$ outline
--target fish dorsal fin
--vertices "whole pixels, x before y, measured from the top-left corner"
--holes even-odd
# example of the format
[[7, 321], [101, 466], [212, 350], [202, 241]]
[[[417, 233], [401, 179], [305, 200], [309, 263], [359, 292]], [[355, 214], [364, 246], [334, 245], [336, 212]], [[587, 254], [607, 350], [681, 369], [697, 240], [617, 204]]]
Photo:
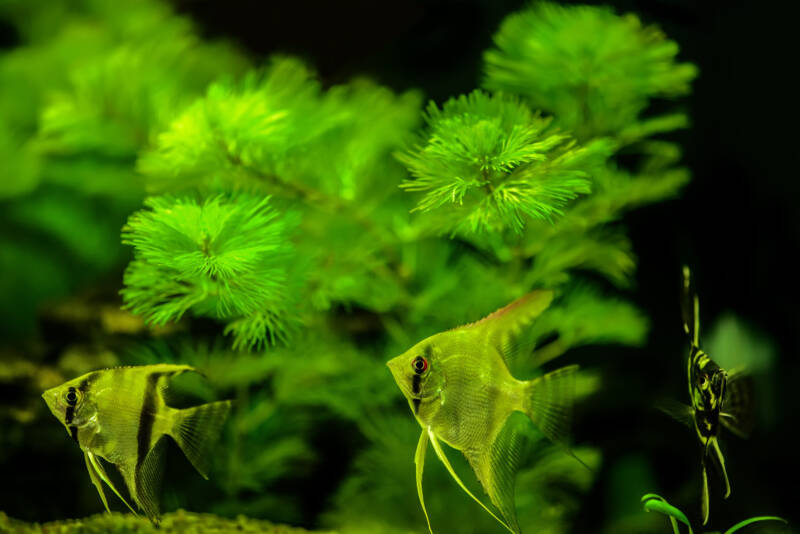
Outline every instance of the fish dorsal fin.
[[693, 284], [691, 282], [691, 276], [689, 266], [683, 266], [683, 275], [681, 309], [684, 329], [694, 346], [699, 346], [699, 300], [695, 292]]
[[731, 371], [729, 375], [725, 390], [720, 420], [726, 428], [738, 436], [744, 438], [748, 437], [752, 431], [754, 424], [754, 385], [752, 377], [740, 371]]
[[432, 429], [428, 427], [427, 431], [434, 450], [437, 456], [444, 465], [447, 470], [460, 487], [464, 491], [495, 519], [507, 529], [514, 534], [517, 532], [514, 530], [493, 512], [479, 499], [469, 490], [456, 473], [446, 456], [439, 443]]
[[110, 513], [110, 509], [104, 492], [101, 479], [93, 465], [89, 457], [89, 452], [84, 450], [84, 455], [85, 461], [91, 480], [93, 484], [96, 488], [100, 496], [106, 510]]
[[136, 499], [138, 504], [150, 520], [158, 525], [159, 509], [159, 497], [163, 472], [163, 464], [166, 442], [162, 436], [147, 454], [141, 465], [137, 467], [135, 475]]
[[[136, 511], [120, 493], [115, 486], [106, 473], [104, 468], [101, 462], [96, 455], [87, 451], [86, 453], [88, 461], [94, 469], [95, 473], [123, 502], [135, 515], [138, 515]], [[105, 504], [105, 499], [103, 495], [103, 500]]]
[[210, 461], [210, 454], [219, 437], [224, 423], [231, 406], [231, 401], [218, 401], [190, 408], [174, 411], [174, 420], [172, 429], [168, 432], [175, 440], [191, 463], [204, 478], [208, 479], [208, 469]]
[[[527, 422], [523, 419], [518, 421], [513, 414], [506, 421], [504, 425], [493, 442], [482, 448], [464, 451], [465, 456], [475, 472], [484, 489], [505, 520], [514, 532], [519, 532], [515, 503], [515, 479], [520, 463], [525, 442], [525, 437], [520, 431], [519, 425]], [[524, 417], [519, 413], [520, 418]]]
[[421, 433], [415, 454], [416, 482], [417, 490], [419, 499], [428, 527], [430, 534], [433, 534], [433, 532], [425, 504], [424, 500], [422, 482], [425, 458], [428, 442], [428, 433], [424, 428]]
[[510, 365], [514, 356], [524, 351], [533, 351], [533, 341], [525, 339], [524, 332], [526, 327], [549, 306], [553, 298], [553, 292], [549, 290], [536, 290], [523, 296], [490, 314], [478, 321], [465, 325], [459, 328], [483, 329], [489, 342], [503, 357], [507, 365]]

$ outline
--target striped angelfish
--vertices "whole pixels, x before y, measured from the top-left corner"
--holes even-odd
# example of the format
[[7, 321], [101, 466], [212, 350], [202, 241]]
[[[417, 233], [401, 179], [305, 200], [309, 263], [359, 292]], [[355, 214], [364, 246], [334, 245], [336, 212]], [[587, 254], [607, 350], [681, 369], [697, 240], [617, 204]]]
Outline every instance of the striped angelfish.
[[752, 429], [752, 383], [749, 376], [739, 371], [728, 372], [712, 360], [699, 346], [699, 301], [691, 283], [689, 267], [683, 266], [682, 314], [684, 330], [689, 338], [690, 349], [687, 364], [688, 387], [691, 405], [676, 404], [665, 409], [670, 415], [694, 428], [701, 445], [702, 484], [701, 507], [704, 526], [709, 521], [709, 498], [707, 460], [711, 459], [720, 473], [725, 487], [724, 498], [730, 497], [731, 488], [718, 438], [721, 424], [739, 437], [747, 437]]
[[42, 396], [53, 414], [64, 426], [83, 451], [86, 464], [92, 482], [98, 491], [105, 508], [110, 509], [101, 483], [105, 483], [135, 513], [134, 509], [118, 490], [106, 473], [100, 458], [116, 466], [125, 481], [130, 497], [152, 522], [158, 523], [159, 511], [158, 498], [166, 440], [162, 439], [167, 435], [174, 439], [186, 456], [203, 477], [207, 479], [209, 454], [218, 437], [230, 407], [230, 401], [215, 402], [185, 409], [177, 409], [167, 406], [164, 400], [164, 392], [171, 377], [195, 369], [187, 365], [157, 364], [142, 366], [120, 367], [91, 372], [44, 392]]

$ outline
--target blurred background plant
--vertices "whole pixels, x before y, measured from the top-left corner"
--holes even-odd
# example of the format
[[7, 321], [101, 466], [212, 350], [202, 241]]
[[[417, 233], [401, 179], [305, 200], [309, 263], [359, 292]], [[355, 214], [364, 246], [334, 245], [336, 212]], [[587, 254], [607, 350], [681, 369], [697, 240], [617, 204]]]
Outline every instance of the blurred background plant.
[[[393, 90], [368, 79], [317, 75], [314, 60], [279, 54], [257, 59], [226, 42], [210, 39], [168, 4], [152, 0], [109, 3], [98, 0], [31, 2], [0, 1], [0, 16], [15, 38], [0, 54], [0, 324], [4, 405], [1, 412], [0, 465], [3, 471], [22, 461], [32, 469], [12, 474], [21, 483], [1, 490], [2, 508], [15, 517], [38, 520], [81, 516], [101, 510], [76, 449], [39, 401], [40, 390], [98, 367], [171, 361], [196, 365], [209, 381], [178, 380], [174, 388], [194, 399], [235, 398], [236, 406], [218, 452], [211, 481], [203, 484], [173, 450], [165, 482], [164, 505], [351, 532], [424, 532], [425, 524], [414, 489], [412, 456], [419, 430], [384, 362], [426, 336], [481, 317], [535, 287], [556, 287], [560, 296], [529, 332], [536, 349], [529, 359], [515, 362], [514, 376], [530, 379], [561, 355], [581, 363], [646, 343], [650, 320], [631, 300], [636, 260], [622, 217], [631, 209], [676, 197], [689, 178], [672, 132], [688, 125], [687, 117], [672, 99], [687, 94], [698, 69], [677, 59], [678, 47], [655, 26], [602, 7], [537, 4], [507, 15], [485, 53], [481, 79], [427, 104], [419, 89]], [[558, 533], [582, 528], [599, 472], [611, 497], [605, 530], [657, 531], [662, 525], [645, 514], [630, 514], [656, 475], [647, 460], [634, 454], [607, 466], [608, 449], [579, 429], [576, 453], [597, 471], [589, 473], [530, 427], [530, 447], [516, 486], [522, 531]], [[444, 531], [489, 532], [500, 527], [464, 495], [440, 465], [430, 462], [424, 480], [430, 519]], [[752, 357], [772, 350], [738, 319], [724, 319], [707, 348]], [[474, 492], [483, 495], [463, 459], [450, 456]], [[59, 494], [33, 507], [26, 487]], [[751, 364], [769, 381], [772, 357]], [[597, 373], [580, 381], [584, 396], [597, 388]], [[647, 403], [629, 394], [625, 410]], [[598, 353], [575, 348], [600, 345], [613, 347]], [[608, 407], [605, 392], [591, 398]], [[684, 365], [675, 355], [676, 377]], [[678, 328], [673, 347], [682, 347]]]

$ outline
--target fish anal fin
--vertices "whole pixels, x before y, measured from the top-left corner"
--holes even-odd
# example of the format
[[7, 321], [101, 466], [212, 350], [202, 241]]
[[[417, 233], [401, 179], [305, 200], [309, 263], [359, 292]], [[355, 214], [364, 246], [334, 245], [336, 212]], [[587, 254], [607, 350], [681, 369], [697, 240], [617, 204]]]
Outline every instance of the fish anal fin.
[[88, 451], [86, 454], [89, 461], [94, 468], [96, 474], [123, 502], [135, 515], [138, 515], [136, 511], [120, 493], [114, 484], [107, 475], [101, 462], [96, 455]]
[[451, 476], [461, 488], [465, 492], [483, 508], [488, 513], [502, 525], [507, 529], [514, 534], [517, 534], [517, 531], [513, 530], [508, 524], [501, 519], [479, 499], [469, 490], [457, 474], [450, 463], [440, 445], [438, 440], [430, 427], [427, 430], [431, 443], [436, 454]]
[[166, 442], [162, 436], [145, 457], [140, 466], [138, 466], [134, 475], [137, 503], [151, 521], [157, 525], [159, 516], [159, 497], [163, 472], [163, 464]]
[[520, 412], [518, 420], [513, 414], [506, 421], [504, 425], [492, 443], [483, 448], [464, 451], [465, 456], [475, 472], [484, 489], [507, 523], [514, 532], [519, 532], [515, 503], [515, 482], [516, 474], [519, 468], [525, 442], [525, 437], [520, 431], [520, 424], [529, 424]]
[[89, 452], [84, 450], [84, 456], [88, 472], [89, 472], [90, 478], [93, 484], [96, 488], [99, 494], [104, 506], [106, 511], [110, 513], [110, 509], [102, 486], [102, 481], [100, 477], [92, 463], [89, 457]]
[[173, 426], [168, 433], [175, 440], [191, 463], [204, 478], [208, 479], [208, 472], [210, 461], [210, 454], [219, 437], [224, 423], [231, 407], [231, 401], [220, 401], [180, 410], [174, 410]]
[[416, 485], [419, 499], [430, 533], [433, 534], [433, 532], [430, 521], [424, 501], [422, 481], [423, 475], [425, 458], [428, 442], [428, 435], [427, 431], [423, 429], [421, 433], [415, 454]]

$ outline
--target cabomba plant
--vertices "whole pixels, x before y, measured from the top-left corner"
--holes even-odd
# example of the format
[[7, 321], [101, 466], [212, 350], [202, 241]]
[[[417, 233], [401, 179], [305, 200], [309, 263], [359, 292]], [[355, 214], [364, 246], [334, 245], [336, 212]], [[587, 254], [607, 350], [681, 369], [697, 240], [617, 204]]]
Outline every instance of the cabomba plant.
[[[532, 378], [540, 365], [579, 345], [603, 343], [641, 345], [648, 331], [647, 319], [618, 292], [628, 287], [636, 262], [620, 218], [625, 211], [677, 195], [689, 176], [679, 165], [680, 147], [657, 136], [688, 124], [681, 111], [654, 117], [650, 101], [686, 95], [697, 69], [676, 61], [677, 46], [654, 27], [604, 8], [541, 3], [506, 18], [485, 55], [481, 88], [426, 107], [418, 90], [399, 94], [364, 78], [329, 87], [302, 61], [277, 55], [258, 67], [228, 45], [203, 43], [190, 24], [155, 1], [85, 2], [54, 1], [50, 16], [22, 1], [3, 4], [3, 13], [20, 28], [21, 46], [0, 58], [0, 80], [25, 80], [0, 86], [0, 151], [5, 161], [0, 191], [0, 265], [16, 279], [12, 292], [35, 288], [36, 301], [65, 297], [92, 278], [121, 270], [127, 250], [108, 238], [124, 224], [121, 241], [133, 254], [124, 271], [121, 306], [153, 326], [175, 324], [174, 330], [143, 329], [134, 340], [141, 347], [118, 356], [120, 363], [183, 362], [203, 369], [215, 391], [197, 389], [199, 396], [237, 399], [212, 478], [222, 495], [205, 501], [207, 510], [309, 524], [317, 521], [352, 532], [423, 531], [411, 462], [418, 429], [384, 363], [427, 335], [476, 319], [536, 287], [554, 288], [560, 296], [531, 329], [533, 357], [515, 362], [514, 377]], [[531, 443], [516, 486], [520, 525], [531, 532], [563, 532], [594, 476], [529, 428]], [[499, 527], [476, 506], [471, 507], [443, 469], [426, 469], [426, 501], [432, 521], [440, 524], [455, 505], [461, 512], [459, 532], [489, 532]], [[61, 237], [65, 261], [50, 266], [46, 246]], [[31, 323], [35, 311], [4, 307], [1, 314]], [[575, 453], [592, 466], [601, 462], [599, 451], [578, 447]], [[193, 487], [173, 489], [173, 504], [191, 499]], [[49, 67], [47, 76], [27, 69], [33, 59]], [[48, 239], [32, 244], [19, 238], [33, 232]], [[48, 271], [55, 282], [42, 285], [35, 273]], [[312, 486], [320, 501], [305, 499]], [[19, 109], [4, 109], [15, 98]]]

